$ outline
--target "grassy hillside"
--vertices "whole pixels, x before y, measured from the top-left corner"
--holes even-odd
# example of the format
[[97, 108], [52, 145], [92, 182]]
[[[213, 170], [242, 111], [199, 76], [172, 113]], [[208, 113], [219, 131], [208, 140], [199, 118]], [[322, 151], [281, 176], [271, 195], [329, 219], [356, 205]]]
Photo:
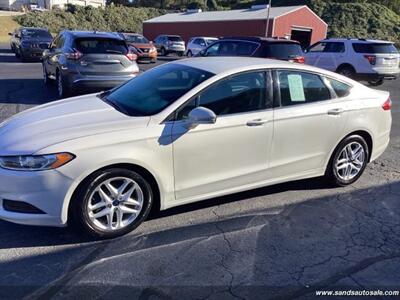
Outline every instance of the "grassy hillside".
[[8, 42], [10, 37], [9, 38], [8, 33], [14, 31], [15, 28], [19, 26], [18, 23], [13, 20], [11, 16], [0, 16], [0, 43]]
[[43, 27], [48, 28], [51, 32], [56, 33], [64, 29], [79, 29], [86, 30], [109, 31], [121, 31], [142, 32], [142, 21], [164, 14], [165, 11], [153, 8], [140, 8], [109, 6], [105, 9], [89, 7], [70, 6], [68, 10], [55, 10], [43, 12], [32, 12], [25, 15], [14, 17], [14, 20], [23, 26]]

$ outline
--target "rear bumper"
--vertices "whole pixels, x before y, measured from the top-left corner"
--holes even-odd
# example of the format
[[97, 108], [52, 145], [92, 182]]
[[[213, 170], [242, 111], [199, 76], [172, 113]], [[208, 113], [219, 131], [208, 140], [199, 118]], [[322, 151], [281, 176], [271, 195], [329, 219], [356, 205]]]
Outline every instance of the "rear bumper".
[[359, 73], [355, 75], [356, 77], [356, 79], [361, 80], [370, 81], [384, 79], [389, 80], [393, 80], [398, 78], [400, 74], [400, 73], [396, 72], [394, 73]]
[[132, 79], [136, 77], [136, 74], [125, 76], [82, 76], [82, 75], [71, 77], [69, 81], [69, 86], [73, 88], [80, 89], [78, 88], [85, 89], [109, 89], [115, 87], [124, 83], [127, 81]]

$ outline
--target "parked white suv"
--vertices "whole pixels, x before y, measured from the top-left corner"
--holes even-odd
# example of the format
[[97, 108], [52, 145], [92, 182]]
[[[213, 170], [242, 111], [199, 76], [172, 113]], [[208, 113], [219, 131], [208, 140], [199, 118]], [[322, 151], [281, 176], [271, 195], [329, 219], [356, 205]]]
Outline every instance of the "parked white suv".
[[220, 39], [213, 37], [192, 37], [189, 41], [187, 47], [187, 57], [191, 57], [198, 54], [199, 52]]
[[336, 72], [351, 78], [368, 81], [372, 85], [378, 85], [382, 84], [384, 79], [394, 79], [400, 74], [400, 54], [392, 42], [376, 40], [354, 39], [325, 39], [313, 45], [306, 49], [305, 62], [310, 65]]

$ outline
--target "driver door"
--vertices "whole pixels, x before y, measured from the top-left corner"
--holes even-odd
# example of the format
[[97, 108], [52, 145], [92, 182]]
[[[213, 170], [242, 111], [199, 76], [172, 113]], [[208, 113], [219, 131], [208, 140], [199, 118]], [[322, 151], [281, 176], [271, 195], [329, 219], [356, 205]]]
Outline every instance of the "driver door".
[[[235, 191], [258, 182], [265, 181], [269, 176], [268, 171], [269, 155], [272, 139], [273, 125], [272, 92], [270, 88], [270, 73], [263, 71], [254, 71], [231, 76], [213, 84], [183, 106], [177, 111], [172, 129], [175, 187], [175, 194], [177, 202], [189, 202], [200, 197], [205, 198], [215, 196], [224, 191]], [[202, 124], [189, 129], [188, 113], [197, 106], [205, 107], [213, 111], [217, 116], [216, 124]]]

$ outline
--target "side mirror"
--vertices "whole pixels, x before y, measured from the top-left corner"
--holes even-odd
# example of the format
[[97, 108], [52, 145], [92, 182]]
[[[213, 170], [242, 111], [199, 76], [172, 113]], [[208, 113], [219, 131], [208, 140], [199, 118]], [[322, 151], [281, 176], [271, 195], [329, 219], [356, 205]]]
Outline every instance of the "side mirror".
[[9, 36], [13, 36], [13, 33], [8, 33]]
[[201, 107], [197, 107], [190, 111], [187, 121], [188, 121], [190, 127], [192, 128], [198, 125], [203, 124], [214, 124], [216, 121], [217, 117], [215, 113], [211, 110], [207, 108], [203, 107], [199, 106]]

